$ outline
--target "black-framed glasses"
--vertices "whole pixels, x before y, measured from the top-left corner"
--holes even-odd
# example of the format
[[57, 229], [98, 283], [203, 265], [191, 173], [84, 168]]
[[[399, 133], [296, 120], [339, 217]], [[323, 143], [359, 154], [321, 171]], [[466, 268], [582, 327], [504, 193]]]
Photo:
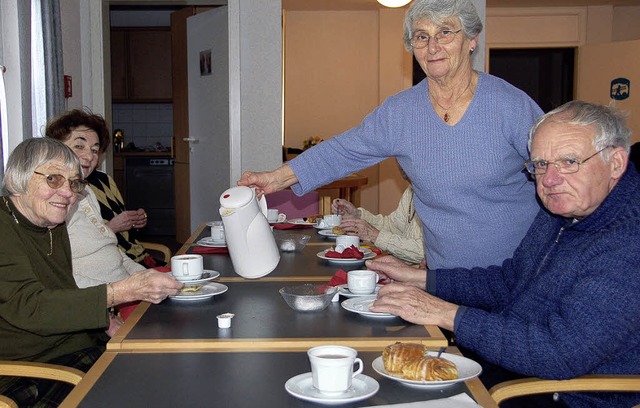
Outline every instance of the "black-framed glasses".
[[523, 164], [528, 172], [533, 175], [542, 175], [546, 173], [550, 165], [554, 165], [560, 174], [569, 174], [579, 172], [580, 166], [606, 149], [615, 146], [606, 146], [583, 160], [579, 160], [572, 158], [566, 158], [554, 161], [543, 160], [527, 161]]
[[48, 186], [53, 189], [58, 189], [62, 187], [67, 179], [72, 192], [77, 193], [83, 191], [88, 183], [86, 180], [80, 178], [76, 179], [68, 179], [62, 175], [58, 174], [51, 174], [49, 175], [34, 171], [35, 174], [40, 175], [45, 177]]
[[411, 42], [412, 47], [416, 49], [420, 49], [426, 47], [429, 43], [432, 38], [438, 44], [446, 44], [451, 43], [454, 39], [456, 34], [463, 30], [462, 29], [454, 30], [444, 29], [439, 31], [433, 36], [431, 36], [426, 33], [422, 31], [418, 32], [412, 35]]

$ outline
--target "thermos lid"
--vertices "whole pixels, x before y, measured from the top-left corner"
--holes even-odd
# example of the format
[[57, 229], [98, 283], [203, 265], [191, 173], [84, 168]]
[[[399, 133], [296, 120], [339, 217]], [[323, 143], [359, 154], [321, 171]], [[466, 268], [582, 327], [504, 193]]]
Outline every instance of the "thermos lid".
[[250, 188], [245, 186], [236, 186], [228, 189], [221, 194], [219, 202], [221, 206], [229, 209], [235, 209], [240, 208], [245, 206], [253, 200], [255, 200], [255, 195], [254, 191]]

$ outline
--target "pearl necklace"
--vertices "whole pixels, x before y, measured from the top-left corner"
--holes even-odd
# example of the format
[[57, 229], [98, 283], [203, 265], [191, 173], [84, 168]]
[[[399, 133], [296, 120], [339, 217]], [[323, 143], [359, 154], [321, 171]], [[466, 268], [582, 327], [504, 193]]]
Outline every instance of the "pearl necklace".
[[[3, 200], [9, 212], [13, 218], [16, 224], [20, 225], [20, 224], [17, 218], [11, 209], [6, 198], [7, 197], [2, 196]], [[51, 228], [47, 228], [50, 240], [50, 248], [48, 254], [47, 252], [47, 256], [51, 256], [53, 252], [52, 239], [52, 233]]]
[[465, 94], [469, 88], [473, 77], [473, 75], [471, 75], [468, 83], [466, 87], [461, 94], [458, 95], [458, 96], [448, 108], [446, 108], [440, 104], [436, 98], [430, 93], [429, 93], [433, 100], [441, 109], [445, 111], [444, 116], [443, 114], [443, 119], [447, 124], [450, 118], [448, 112], [451, 108], [455, 106], [455, 105], [461, 97], [461, 96]]

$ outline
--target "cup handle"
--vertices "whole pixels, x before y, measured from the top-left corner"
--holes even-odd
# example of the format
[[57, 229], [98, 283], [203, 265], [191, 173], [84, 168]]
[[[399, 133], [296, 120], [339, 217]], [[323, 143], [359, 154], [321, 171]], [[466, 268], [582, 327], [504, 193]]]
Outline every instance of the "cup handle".
[[357, 370], [353, 372], [352, 377], [354, 377], [359, 374], [363, 372], [363, 363], [361, 359], [360, 358], [356, 358], [354, 361], [354, 364], [358, 364], [358, 366]]

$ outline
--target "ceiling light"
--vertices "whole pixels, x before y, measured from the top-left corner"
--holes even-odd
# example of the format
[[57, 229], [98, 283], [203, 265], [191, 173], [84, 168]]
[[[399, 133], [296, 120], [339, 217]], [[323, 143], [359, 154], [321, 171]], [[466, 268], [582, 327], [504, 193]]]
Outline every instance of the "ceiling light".
[[379, 3], [386, 7], [388, 7], [395, 8], [404, 6], [408, 4], [412, 0], [377, 0]]

